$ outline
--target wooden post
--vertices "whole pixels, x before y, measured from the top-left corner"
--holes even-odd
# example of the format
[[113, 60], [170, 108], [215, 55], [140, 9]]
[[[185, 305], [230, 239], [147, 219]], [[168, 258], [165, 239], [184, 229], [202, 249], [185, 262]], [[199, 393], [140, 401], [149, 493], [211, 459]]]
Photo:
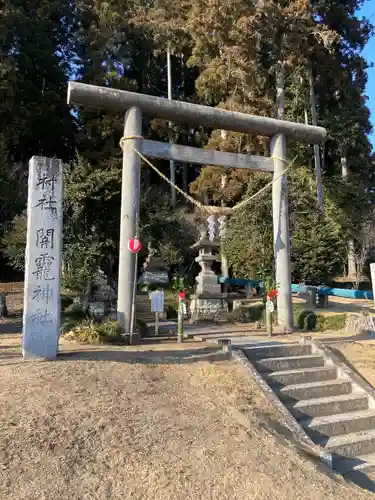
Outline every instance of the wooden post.
[[266, 314], [267, 332], [268, 336], [271, 337], [273, 332], [273, 317], [272, 315], [273, 313], [267, 309], [266, 310]]
[[155, 335], [158, 335], [159, 333], [159, 314], [157, 311], [155, 314]]
[[183, 341], [184, 326], [183, 323], [184, 317], [183, 312], [183, 308], [182, 306], [183, 302], [181, 298], [179, 298], [178, 307], [178, 332], [177, 330], [178, 343], [182, 343]]
[[128, 243], [130, 239], [136, 236], [137, 227], [136, 226], [139, 215], [140, 203], [140, 183], [141, 161], [140, 157], [135, 153], [134, 148], [140, 151], [142, 150], [142, 139], [136, 137], [141, 137], [142, 131], [142, 115], [138, 108], [133, 107], [128, 110], [125, 116], [124, 133], [125, 140], [123, 146], [123, 160], [121, 202], [120, 236], [118, 292], [117, 318], [124, 334], [130, 333], [132, 320], [131, 316], [134, 285], [136, 278], [135, 267], [136, 255], [131, 253], [128, 248]]
[[[270, 152], [274, 162], [274, 180], [272, 192], [275, 266], [276, 281], [279, 291], [277, 299], [278, 320], [279, 324], [283, 326], [285, 331], [291, 331], [293, 328], [293, 315], [292, 300], [291, 277], [290, 254], [289, 228], [288, 207], [287, 179], [285, 175], [281, 175], [286, 166], [286, 143], [285, 136], [281, 134], [277, 134], [271, 139], [270, 148]], [[284, 119], [284, 73], [282, 68], [279, 68], [277, 75], [277, 91], [278, 119]]]
[[130, 335], [130, 344], [134, 343], [133, 342], [133, 338], [134, 332], [136, 328], [136, 299], [137, 283], [137, 279], [138, 257], [138, 253], [136, 253], [134, 257], [134, 272], [133, 287], [132, 291], [131, 308], [130, 327], [129, 331]]

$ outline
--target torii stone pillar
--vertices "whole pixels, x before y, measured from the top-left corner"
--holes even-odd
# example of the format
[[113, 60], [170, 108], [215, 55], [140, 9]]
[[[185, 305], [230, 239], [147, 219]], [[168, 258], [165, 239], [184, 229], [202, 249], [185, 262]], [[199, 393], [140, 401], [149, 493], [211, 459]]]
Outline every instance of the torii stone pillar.
[[136, 236], [137, 229], [137, 225], [139, 221], [140, 199], [140, 190], [141, 160], [134, 150], [142, 151], [142, 114], [138, 108], [132, 107], [127, 112], [125, 116], [123, 144], [123, 159], [121, 201], [120, 239], [119, 260], [118, 294], [117, 319], [124, 333], [128, 335], [131, 331], [131, 314], [133, 302], [134, 284], [136, 280], [135, 269], [136, 256], [129, 251], [128, 247], [128, 243], [130, 239]]
[[292, 307], [290, 249], [287, 180], [286, 175], [281, 175], [286, 167], [286, 143], [284, 135], [278, 134], [271, 138], [270, 145], [270, 149], [271, 155], [274, 159], [274, 182], [272, 186], [272, 196], [273, 218], [275, 271], [275, 276], [278, 287], [277, 305], [278, 323], [283, 326], [286, 331], [293, 330], [293, 311]]

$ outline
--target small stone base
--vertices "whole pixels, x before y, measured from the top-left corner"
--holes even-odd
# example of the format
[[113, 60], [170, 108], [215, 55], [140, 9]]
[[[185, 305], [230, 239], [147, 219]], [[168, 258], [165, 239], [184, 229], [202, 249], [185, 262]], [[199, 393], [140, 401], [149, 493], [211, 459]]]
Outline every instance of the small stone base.
[[362, 315], [357, 316], [355, 315], [351, 315], [346, 319], [345, 330], [344, 328], [345, 333], [356, 334], [375, 334], [375, 317]]
[[134, 332], [136, 333], [130, 334], [131, 333], [122, 334], [122, 336], [124, 339], [126, 345], [139, 345], [141, 342], [141, 334], [138, 332]]
[[206, 298], [192, 298], [190, 302], [191, 322], [195, 322], [205, 320], [212, 321], [223, 320], [227, 320], [228, 314], [228, 304], [226, 299], [217, 298], [211, 297], [213, 298], [208, 297]]

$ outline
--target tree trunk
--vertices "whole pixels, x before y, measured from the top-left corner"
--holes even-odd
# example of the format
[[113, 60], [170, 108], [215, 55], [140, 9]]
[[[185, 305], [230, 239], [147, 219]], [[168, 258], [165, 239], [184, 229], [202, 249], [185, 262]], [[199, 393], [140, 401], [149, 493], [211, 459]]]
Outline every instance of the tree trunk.
[[[171, 202], [173, 207], [177, 206], [176, 205], [176, 189], [174, 186], [176, 183], [176, 179], [175, 164], [173, 160], [170, 160], [170, 171], [171, 191]], [[168, 89], [168, 99], [172, 101], [172, 78], [171, 57], [169, 46], [167, 52], [167, 67]], [[169, 122], [169, 141], [171, 145], [173, 142], [172, 123], [173, 122]]]
[[86, 286], [86, 290], [85, 290], [83, 303], [82, 310], [84, 314], [87, 314], [88, 312], [89, 304], [91, 293], [92, 285], [91, 280], [88, 280]]
[[[357, 283], [358, 279], [356, 267], [354, 247], [354, 241], [350, 238], [348, 241], [347, 267], [347, 277], [356, 283], [356, 286], [358, 286]], [[349, 172], [347, 164], [347, 159], [344, 154], [341, 159], [342, 178], [347, 181], [348, 180]]]
[[186, 163], [183, 163], [183, 191], [186, 193], [188, 193], [189, 189], [188, 182], [188, 166], [190, 166]]
[[[320, 213], [323, 213], [324, 208], [323, 197], [322, 179], [321, 164], [320, 149], [319, 144], [314, 144], [314, 153], [315, 167], [317, 190], [317, 207]], [[308, 69], [309, 82], [310, 96], [310, 100], [312, 123], [313, 126], [317, 126], [317, 120], [316, 103], [315, 96], [313, 75], [311, 66]]]

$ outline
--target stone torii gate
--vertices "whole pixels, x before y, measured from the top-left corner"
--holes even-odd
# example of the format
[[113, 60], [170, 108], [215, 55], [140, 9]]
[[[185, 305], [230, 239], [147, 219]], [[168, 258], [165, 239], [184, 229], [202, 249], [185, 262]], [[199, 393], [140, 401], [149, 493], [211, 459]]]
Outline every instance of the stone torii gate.
[[[291, 137], [309, 144], [319, 144], [325, 139], [326, 133], [324, 128], [241, 113], [104, 87], [95, 86], [76, 82], [69, 82], [67, 104], [85, 106], [100, 110], [109, 110], [126, 113], [124, 127], [120, 238], [117, 317], [125, 333], [130, 333], [133, 289], [136, 278], [134, 272], [135, 256], [127, 250], [128, 241], [136, 235], [136, 225], [140, 208], [140, 181], [141, 159], [135, 150], [147, 157], [207, 165], [215, 165], [231, 168], [244, 168], [253, 171], [273, 172], [274, 178], [272, 194], [276, 280], [279, 285], [279, 294], [277, 301], [279, 323], [286, 330], [292, 330], [293, 323], [288, 208], [287, 181], [284, 173], [286, 158], [286, 137]], [[165, 120], [206, 126], [211, 128], [266, 136], [271, 138], [270, 145], [270, 157], [264, 157], [207, 150], [142, 139], [142, 113]]]

